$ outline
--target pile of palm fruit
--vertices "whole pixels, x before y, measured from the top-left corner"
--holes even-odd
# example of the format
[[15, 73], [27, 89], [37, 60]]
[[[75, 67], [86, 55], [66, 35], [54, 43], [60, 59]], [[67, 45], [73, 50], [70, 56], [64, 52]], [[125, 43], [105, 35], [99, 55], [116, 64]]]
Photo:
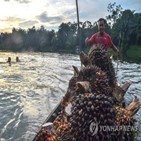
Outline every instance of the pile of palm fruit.
[[[54, 121], [53, 122], [55, 133], [52, 137], [52, 140], [47, 137], [51, 134], [45, 135], [42, 132], [42, 128], [38, 135], [33, 141], [42, 141], [43, 136], [47, 138], [43, 141], [111, 141], [135, 141], [134, 135], [134, 131], [130, 130], [126, 131], [121, 128], [124, 127], [130, 126], [134, 127], [134, 123], [135, 121], [133, 117], [138, 111], [140, 106], [140, 102], [137, 97], [125, 108], [124, 101], [124, 96], [131, 83], [126, 83], [121, 86], [119, 86], [116, 80], [114, 67], [113, 66], [112, 61], [107, 53], [108, 52], [103, 51], [99, 46], [93, 46], [87, 55], [82, 52], [80, 54], [80, 59], [83, 66], [79, 71], [77, 67], [73, 66], [74, 71], [74, 75], [69, 82], [68, 88], [66, 93], [61, 102], [61, 111], [57, 113]], [[70, 110], [68, 113], [67, 111], [68, 104], [70, 106]]]

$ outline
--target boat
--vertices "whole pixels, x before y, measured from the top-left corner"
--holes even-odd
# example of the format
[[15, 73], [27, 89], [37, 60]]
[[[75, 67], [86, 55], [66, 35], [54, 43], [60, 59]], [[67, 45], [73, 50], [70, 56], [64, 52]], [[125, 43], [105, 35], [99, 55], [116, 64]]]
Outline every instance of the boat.
[[[135, 96], [131, 103], [126, 106], [124, 99], [126, 92], [132, 83], [130, 82], [125, 82], [122, 86], [119, 82], [117, 83], [115, 75], [115, 71], [112, 64], [112, 61], [108, 55], [98, 46], [91, 47], [91, 49], [87, 55], [83, 52], [80, 53], [80, 60], [83, 66], [80, 70], [75, 66], [73, 66], [74, 74], [70, 80], [66, 93], [59, 104], [54, 108], [45, 121], [32, 141], [87, 141], [105, 141], [107, 140], [134, 141], [136, 140], [135, 135], [136, 130], [129, 131], [121, 130], [117, 130], [117, 127], [122, 127], [131, 126], [133, 130], [135, 121], [134, 116], [139, 109], [141, 104], [138, 98]], [[102, 129], [113, 129], [109, 131], [99, 131], [99, 126]]]

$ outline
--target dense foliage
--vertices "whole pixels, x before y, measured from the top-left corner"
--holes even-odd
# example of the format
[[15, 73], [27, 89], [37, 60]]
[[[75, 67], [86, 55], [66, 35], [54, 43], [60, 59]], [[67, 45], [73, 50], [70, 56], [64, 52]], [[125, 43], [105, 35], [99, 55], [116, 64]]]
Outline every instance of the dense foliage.
[[[44, 28], [44, 26], [42, 26], [38, 29], [34, 26], [26, 31], [27, 30], [13, 28], [11, 33], [1, 33], [0, 36], [0, 50], [13, 51], [39, 51], [58, 52], [62, 52], [75, 53], [78, 48], [78, 43], [80, 47], [80, 45], [82, 50], [86, 50], [86, 47], [84, 42], [86, 37], [90, 37], [93, 33], [97, 32], [97, 22], [91, 23], [90, 21], [86, 21], [84, 22], [80, 22], [80, 33], [81, 44], [80, 44], [78, 37], [77, 32], [78, 31], [77, 27], [77, 23], [73, 22], [63, 23], [58, 27], [58, 31], [54, 31], [54, 30], [49, 31]], [[111, 36], [115, 44], [121, 49], [123, 53], [126, 57], [128, 49], [133, 45], [137, 45], [140, 46], [141, 44], [141, 13], [135, 13], [135, 11], [127, 10], [122, 11], [122, 9], [120, 5], [116, 5], [116, 3], [110, 4], [112, 3], [110, 3], [107, 8], [109, 15], [106, 17], [107, 21], [107, 26], [106, 30]]]

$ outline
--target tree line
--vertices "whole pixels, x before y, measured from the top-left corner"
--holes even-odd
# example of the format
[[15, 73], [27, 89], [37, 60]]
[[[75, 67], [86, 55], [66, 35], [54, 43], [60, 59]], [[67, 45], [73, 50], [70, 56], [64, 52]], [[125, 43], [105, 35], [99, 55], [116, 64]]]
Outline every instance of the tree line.
[[[84, 42], [86, 37], [90, 37], [93, 33], [97, 32], [97, 22], [93, 23], [89, 21], [84, 21], [86, 22], [80, 22], [80, 34], [78, 37], [78, 27], [76, 22], [73, 22], [63, 23], [58, 27], [58, 31], [50, 30], [46, 30], [43, 25], [37, 29], [34, 25], [33, 27], [28, 29], [28, 30], [12, 28], [12, 33], [1, 33], [0, 36], [0, 50], [11, 51], [20, 51], [53, 52], [62, 52], [75, 53], [77, 49], [79, 43], [81, 43], [80, 45], [82, 50], [86, 50], [85, 42]], [[126, 10], [122, 9], [121, 5], [116, 5], [116, 3], [110, 3], [107, 8], [109, 14], [106, 18], [107, 21], [106, 30], [111, 36], [115, 45], [121, 49], [124, 55], [126, 55], [127, 50], [129, 49], [131, 45], [137, 45], [141, 46], [141, 13], [135, 13], [135, 11], [131, 11], [130, 9]]]

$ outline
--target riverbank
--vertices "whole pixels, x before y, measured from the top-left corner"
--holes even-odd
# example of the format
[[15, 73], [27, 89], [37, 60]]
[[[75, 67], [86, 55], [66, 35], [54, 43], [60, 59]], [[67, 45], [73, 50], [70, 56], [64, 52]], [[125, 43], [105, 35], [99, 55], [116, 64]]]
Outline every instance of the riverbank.
[[[121, 55], [118, 59], [122, 60], [123, 61], [129, 62], [132, 63], [141, 63], [141, 46], [139, 46], [133, 45], [132, 47], [131, 45], [127, 52], [127, 56], [124, 56], [121, 52]], [[54, 53], [69, 54], [74, 54], [72, 55], [77, 54], [78, 54], [80, 53], [75, 53], [70, 50], [69, 51], [67, 50], [62, 50], [58, 52], [56, 52], [48, 51], [43, 53]], [[113, 54], [113, 56], [115, 60], [116, 58], [117, 60], [117, 56], [113, 51], [111, 48], [110, 51], [109, 51], [112, 56]], [[86, 53], [88, 53], [89, 48], [85, 48], [85, 50], [82, 50]], [[8, 51], [0, 51], [0, 52], [4, 53]], [[13, 52], [16, 53], [18, 52]], [[26, 50], [25, 52], [27, 52]], [[19, 53], [21, 53], [20, 51]], [[6, 58], [5, 59], [6, 61]]]
[[[127, 52], [126, 56], [122, 54], [122, 52], [120, 49], [121, 54], [119, 58], [118, 59], [120, 59], [120, 60], [132, 63], [141, 63], [141, 46], [140, 46], [132, 45], [134, 46], [130, 46], [130, 47], [127, 51]], [[117, 59], [117, 55], [111, 50], [113, 49], [110, 49], [110, 54], [112, 54], [115, 60], [116, 59]]]
[[127, 52], [127, 57], [129, 58], [126, 58], [130, 60], [128, 61], [139, 63], [141, 63], [141, 46], [131, 46]]

